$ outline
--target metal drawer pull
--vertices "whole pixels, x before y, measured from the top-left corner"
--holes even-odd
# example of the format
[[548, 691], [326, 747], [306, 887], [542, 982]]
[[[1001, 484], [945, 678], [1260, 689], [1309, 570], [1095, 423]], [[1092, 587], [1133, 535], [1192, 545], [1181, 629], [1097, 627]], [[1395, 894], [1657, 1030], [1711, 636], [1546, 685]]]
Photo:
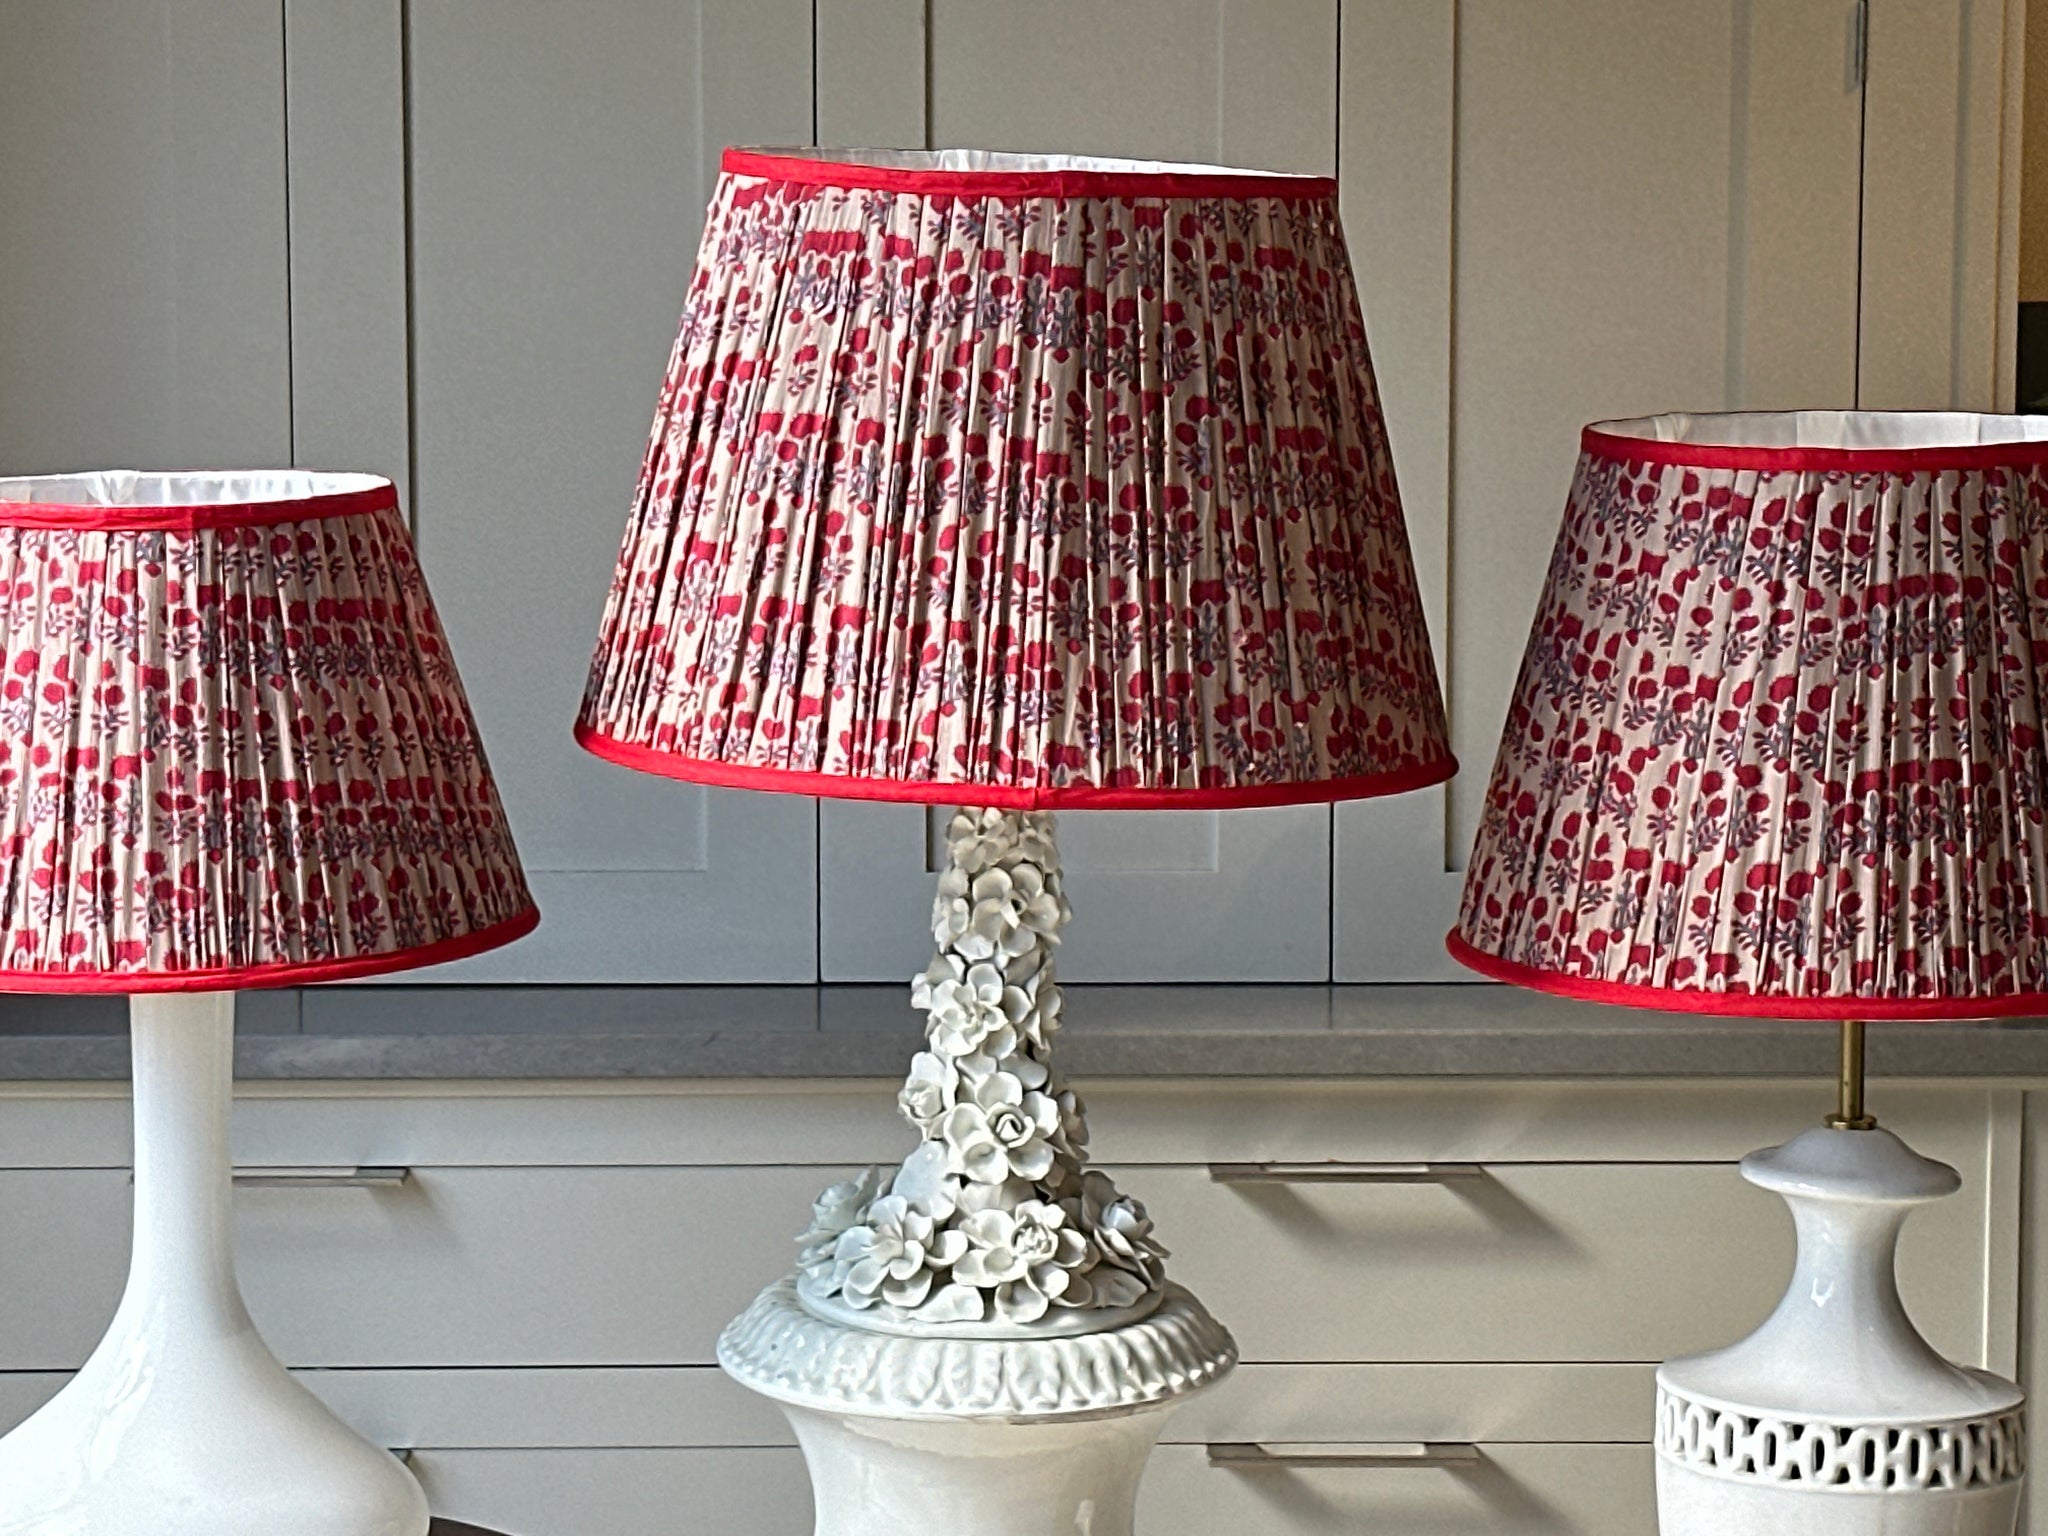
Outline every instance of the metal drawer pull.
[[1481, 1459], [1478, 1446], [1470, 1442], [1429, 1442], [1393, 1445], [1295, 1444], [1269, 1444], [1242, 1442], [1208, 1443], [1208, 1462], [1214, 1467], [1245, 1471], [1327, 1468], [1375, 1469], [1404, 1468], [1452, 1468], [1472, 1466]]
[[1211, 1163], [1210, 1175], [1216, 1183], [1306, 1183], [1413, 1184], [1439, 1183], [1485, 1176], [1484, 1166], [1476, 1163], [1416, 1163], [1274, 1162], [1258, 1163]]
[[331, 1167], [238, 1168], [233, 1175], [233, 1184], [245, 1188], [321, 1187], [345, 1188], [395, 1188], [407, 1184], [412, 1177], [410, 1168], [399, 1166], [339, 1166]]

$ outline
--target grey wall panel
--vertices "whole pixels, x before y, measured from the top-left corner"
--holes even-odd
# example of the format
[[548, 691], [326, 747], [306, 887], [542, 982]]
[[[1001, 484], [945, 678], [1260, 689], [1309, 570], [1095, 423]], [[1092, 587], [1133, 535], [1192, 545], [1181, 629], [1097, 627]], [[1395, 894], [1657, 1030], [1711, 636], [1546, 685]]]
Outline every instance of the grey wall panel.
[[730, 141], [805, 142], [812, 126], [809, 0], [589, 0], [413, 0], [408, 8], [413, 382], [417, 521], [422, 549], [545, 912], [542, 932], [513, 949], [434, 973], [449, 980], [645, 981], [806, 980], [815, 976], [815, 809], [807, 799], [704, 791], [628, 773], [582, 754], [569, 735], [721, 146]]
[[17, 472], [103, 466], [168, 467], [288, 463], [290, 440], [281, 11], [272, 0], [0, 0], [0, 151], [0, 468]]

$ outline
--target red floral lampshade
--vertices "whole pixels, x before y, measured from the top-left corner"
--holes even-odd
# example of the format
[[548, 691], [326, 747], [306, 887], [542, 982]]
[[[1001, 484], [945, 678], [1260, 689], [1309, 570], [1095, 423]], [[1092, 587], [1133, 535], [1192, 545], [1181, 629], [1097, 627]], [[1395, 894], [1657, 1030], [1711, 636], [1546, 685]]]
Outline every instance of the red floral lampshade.
[[2039, 671], [2048, 661], [2048, 417], [1806, 412], [1777, 415], [1665, 416], [1589, 428], [1489, 790], [1452, 952], [1492, 976], [1573, 996], [1689, 1011], [1839, 1019], [1967, 1018], [2048, 1011], [2048, 759]]
[[590, 750], [634, 767], [702, 782], [834, 795], [1026, 808], [1255, 805], [1379, 794], [1441, 781], [1454, 767], [1332, 181], [1242, 172], [973, 153], [728, 152], [656, 418], [577, 733]]
[[0, 991], [189, 991], [281, 986], [369, 975], [466, 956], [520, 937], [538, 921], [472, 718], [389, 481], [284, 471], [246, 474], [100, 474], [0, 480]]

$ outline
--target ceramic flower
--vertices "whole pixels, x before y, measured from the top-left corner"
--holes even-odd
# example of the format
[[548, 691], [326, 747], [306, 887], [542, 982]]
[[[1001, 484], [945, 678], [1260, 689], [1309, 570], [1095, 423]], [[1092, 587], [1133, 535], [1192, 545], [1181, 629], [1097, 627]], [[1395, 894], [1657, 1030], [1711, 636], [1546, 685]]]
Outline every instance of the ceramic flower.
[[993, 1033], [1009, 1027], [1001, 1008], [1004, 991], [1002, 973], [992, 964], [965, 965], [957, 957], [947, 956], [924, 975], [920, 1005], [929, 1010], [928, 1038], [935, 1051], [949, 1057], [963, 1057], [977, 1052]]
[[855, 1179], [835, 1184], [826, 1189], [814, 1203], [811, 1225], [798, 1237], [800, 1265], [808, 1270], [828, 1262], [840, 1235], [858, 1222], [866, 1206], [879, 1190], [881, 1175], [880, 1167], [871, 1167]]
[[1105, 1265], [1129, 1272], [1141, 1282], [1140, 1292], [1163, 1285], [1166, 1250], [1152, 1238], [1153, 1225], [1141, 1202], [1119, 1194], [1112, 1179], [1097, 1170], [1089, 1170], [1083, 1175], [1081, 1193], [1070, 1210], [1090, 1237]]
[[899, 1109], [906, 1119], [923, 1134], [932, 1134], [952, 1104], [959, 1087], [960, 1074], [952, 1063], [931, 1052], [925, 1051], [914, 1054], [908, 1078], [899, 1093]]
[[960, 1228], [970, 1244], [966, 1253], [954, 1266], [955, 1281], [993, 1290], [996, 1309], [1006, 1320], [1017, 1323], [1036, 1322], [1071, 1287], [1072, 1272], [1087, 1257], [1088, 1245], [1078, 1234], [1066, 1229], [1066, 1214], [1059, 1207], [1036, 1200], [1021, 1202], [1014, 1211], [988, 1210], [967, 1217]]
[[1042, 1179], [1052, 1166], [1055, 1154], [1050, 1140], [1060, 1127], [1060, 1111], [1056, 1101], [1041, 1092], [1027, 1091], [1019, 1077], [1010, 1071], [996, 1071], [969, 1086], [969, 1101], [981, 1109], [990, 1134], [1006, 1150], [1008, 1172], [1028, 1180]]
[[[1000, 898], [1005, 921], [1038, 937], [1048, 937], [1056, 933], [1064, 918], [1061, 900], [1048, 886], [1043, 872], [1037, 864], [1023, 862], [1006, 871], [992, 871], [975, 882], [973, 888], [977, 902], [983, 899], [983, 881], [991, 881], [1000, 876], [1006, 888]], [[996, 890], [992, 885], [989, 893], [992, 898]]]
[[878, 1197], [869, 1205], [864, 1222], [842, 1233], [834, 1250], [834, 1278], [848, 1304], [865, 1310], [880, 1301], [901, 1308], [915, 1308], [927, 1298], [935, 1278], [933, 1270], [949, 1268], [968, 1246], [962, 1232], [938, 1228], [933, 1218], [899, 1194]]
[[890, 1185], [889, 1192], [902, 1197], [937, 1220], [945, 1220], [957, 1208], [962, 1189], [961, 1181], [949, 1171], [944, 1144], [927, 1140], [905, 1158]]
[[939, 1127], [939, 1135], [946, 1148], [949, 1170], [975, 1184], [1001, 1184], [1010, 1178], [1012, 1170], [1008, 1150], [994, 1133], [986, 1110], [972, 1102], [961, 1102], [949, 1109]]

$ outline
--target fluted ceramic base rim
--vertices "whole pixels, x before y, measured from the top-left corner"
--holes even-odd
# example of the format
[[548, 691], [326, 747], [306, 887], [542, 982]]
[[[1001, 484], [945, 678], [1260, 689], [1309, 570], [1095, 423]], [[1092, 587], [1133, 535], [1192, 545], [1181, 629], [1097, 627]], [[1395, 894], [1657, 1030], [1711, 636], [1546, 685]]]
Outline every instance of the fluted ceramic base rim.
[[1211, 1387], [1235, 1366], [1238, 1351], [1231, 1336], [1186, 1289], [1170, 1284], [1153, 1313], [1134, 1323], [1070, 1336], [1022, 1338], [911, 1337], [849, 1326], [816, 1316], [799, 1300], [793, 1276], [769, 1285], [722, 1334], [716, 1352], [720, 1366], [739, 1383], [776, 1401], [819, 1410], [905, 1420], [983, 1419], [1007, 1421], [1067, 1419], [1129, 1414]]

